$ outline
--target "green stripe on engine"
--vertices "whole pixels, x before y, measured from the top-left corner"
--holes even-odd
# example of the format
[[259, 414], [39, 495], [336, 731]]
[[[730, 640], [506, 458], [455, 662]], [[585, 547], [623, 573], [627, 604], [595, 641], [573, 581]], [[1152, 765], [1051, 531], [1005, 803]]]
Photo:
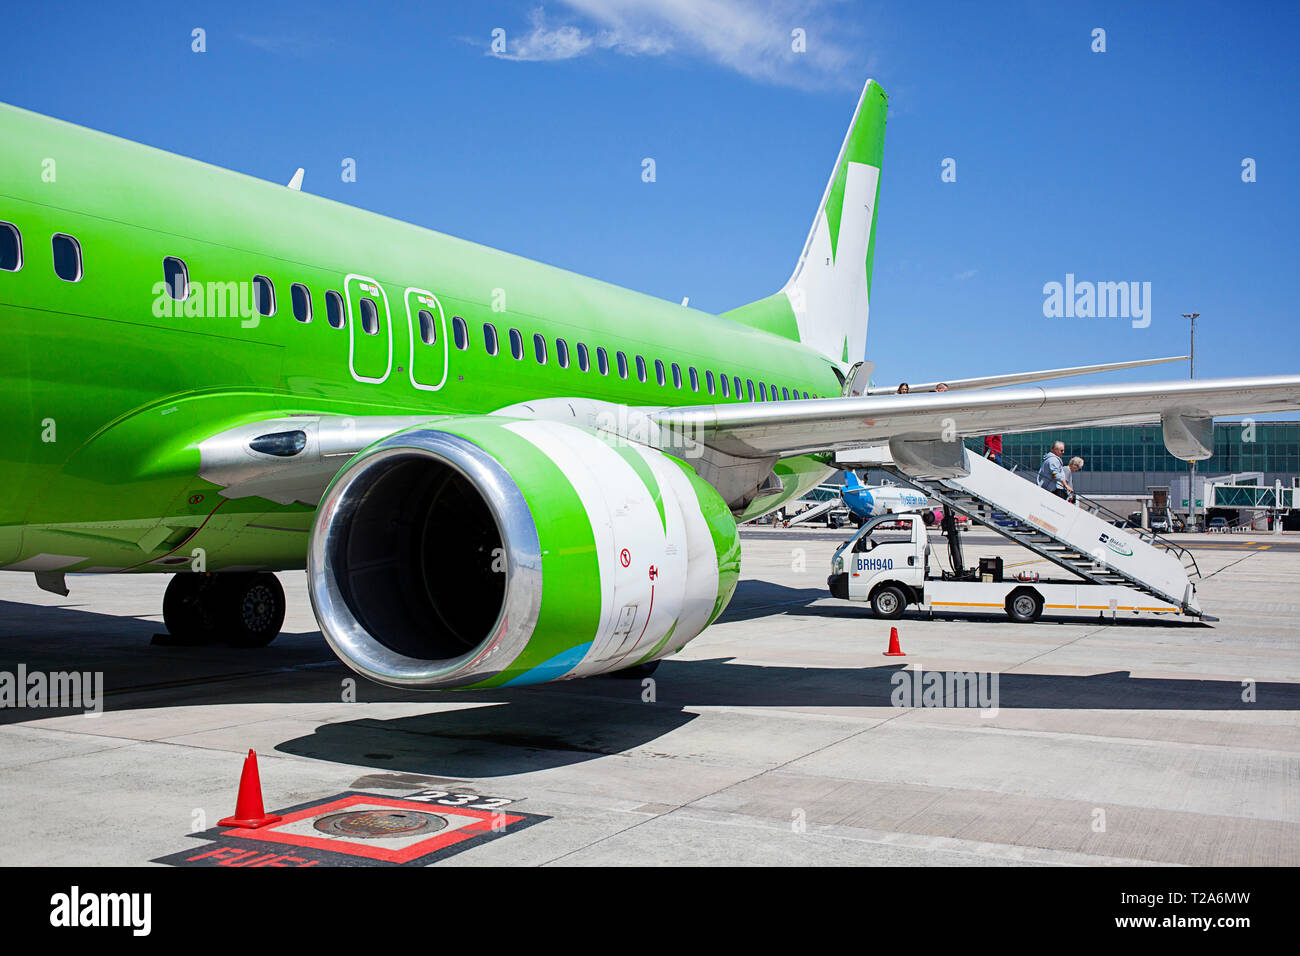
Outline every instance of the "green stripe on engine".
[[705, 626], [711, 625], [726, 607], [735, 591], [740, 575], [741, 549], [739, 534], [735, 519], [715, 489], [701, 478], [689, 465], [678, 459], [669, 456], [683, 471], [690, 481], [711, 536], [714, 545], [718, 571], [718, 589], [714, 607]]
[[648, 660], [658, 653], [667, 643], [671, 638], [679, 621], [675, 619], [673, 623], [669, 628], [665, 635], [642, 657], [635, 662], [634, 666], [641, 664]]
[[617, 452], [633, 469], [644, 483], [655, 504], [665, 534], [667, 534], [665, 509], [662, 492], [654, 475], [646, 461], [633, 449], [626, 445], [618, 444], [613, 446]]
[[527, 647], [504, 671], [469, 687], [498, 687], [565, 652], [592, 641], [599, 627], [601, 583], [597, 561], [595, 539], [583, 502], [561, 469], [533, 444], [504, 427], [511, 419], [459, 418], [440, 423], [439, 428], [470, 440], [506, 465], [524, 497], [536, 525], [540, 547], [544, 588], [535, 632]]

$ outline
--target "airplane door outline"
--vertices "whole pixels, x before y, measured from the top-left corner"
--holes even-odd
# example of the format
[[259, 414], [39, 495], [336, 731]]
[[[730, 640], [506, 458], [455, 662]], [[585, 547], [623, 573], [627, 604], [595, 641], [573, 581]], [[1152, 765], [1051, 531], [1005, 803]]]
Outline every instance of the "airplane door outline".
[[[410, 356], [408, 364], [408, 376], [413, 387], [420, 390], [439, 391], [447, 382], [449, 367], [449, 349], [446, 318], [439, 299], [430, 291], [409, 286], [404, 293], [407, 314], [410, 348]], [[415, 373], [417, 331], [412, 306], [412, 296], [417, 296], [421, 304], [435, 308], [438, 316], [440, 341], [443, 353], [442, 376], [437, 385], [427, 385], [416, 380]]]
[[[349, 274], [345, 277], [344, 288], [345, 304], [347, 311], [349, 334], [349, 370], [354, 380], [361, 383], [380, 384], [386, 381], [392, 369], [393, 351], [392, 320], [390, 307], [384, 287], [375, 279], [357, 274]], [[358, 375], [355, 366], [356, 339], [359, 324], [353, 312], [353, 292], [352, 285], [354, 281], [363, 292], [381, 297], [384, 305], [384, 323], [387, 327], [388, 337], [387, 366], [382, 376], [374, 377]], [[367, 334], [363, 330], [359, 334]]]

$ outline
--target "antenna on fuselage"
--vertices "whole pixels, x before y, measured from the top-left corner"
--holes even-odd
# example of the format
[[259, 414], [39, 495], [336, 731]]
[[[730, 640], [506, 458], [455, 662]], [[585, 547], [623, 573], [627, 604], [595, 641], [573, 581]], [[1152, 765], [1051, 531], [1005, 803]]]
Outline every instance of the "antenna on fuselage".
[[287, 185], [288, 188], [300, 192], [305, 170], [304, 168], [299, 167]]

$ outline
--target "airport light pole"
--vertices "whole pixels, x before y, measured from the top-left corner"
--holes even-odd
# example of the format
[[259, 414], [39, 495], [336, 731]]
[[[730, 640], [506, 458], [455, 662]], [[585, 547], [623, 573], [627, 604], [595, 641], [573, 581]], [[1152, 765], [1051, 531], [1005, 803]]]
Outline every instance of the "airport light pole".
[[[1195, 530], [1195, 495], [1196, 461], [1189, 462], [1190, 467], [1189, 484], [1189, 510], [1188, 531]], [[1189, 378], [1194, 379], [1195, 371], [1195, 322], [1201, 313], [1182, 313], [1183, 317], [1190, 320]]]

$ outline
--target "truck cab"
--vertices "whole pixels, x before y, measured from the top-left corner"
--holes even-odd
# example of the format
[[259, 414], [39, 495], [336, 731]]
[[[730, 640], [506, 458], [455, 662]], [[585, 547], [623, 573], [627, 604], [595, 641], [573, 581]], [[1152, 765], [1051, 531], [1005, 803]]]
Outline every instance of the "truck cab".
[[885, 514], [869, 520], [834, 553], [828, 586], [836, 598], [870, 602], [875, 615], [886, 618], [898, 618], [909, 603], [916, 604], [922, 601], [929, 560], [929, 542], [923, 518], [918, 514]]

